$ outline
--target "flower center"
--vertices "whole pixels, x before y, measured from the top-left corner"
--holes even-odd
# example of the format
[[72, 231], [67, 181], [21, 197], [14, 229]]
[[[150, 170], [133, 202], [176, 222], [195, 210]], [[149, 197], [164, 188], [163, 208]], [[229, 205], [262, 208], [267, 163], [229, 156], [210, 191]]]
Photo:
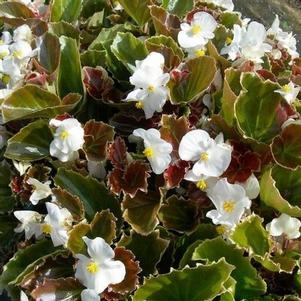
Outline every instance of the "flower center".
[[60, 138], [63, 140], [67, 139], [69, 135], [69, 132], [65, 130], [60, 133]]
[[13, 52], [13, 56], [16, 58], [21, 59], [23, 56], [23, 51], [21, 50], [16, 50]]
[[204, 161], [208, 161], [209, 157], [209, 154], [206, 152], [202, 152], [200, 155], [200, 160]]
[[221, 225], [217, 226], [216, 229], [217, 233], [221, 235], [225, 234], [226, 230], [227, 230], [225, 226]]
[[292, 88], [287, 84], [282, 87], [282, 91], [285, 93], [291, 93], [292, 92]]
[[2, 59], [7, 56], [8, 56], [9, 53], [7, 51], [3, 50], [4, 51], [0, 52], [0, 59]]
[[150, 84], [147, 88], [148, 93], [154, 93], [156, 89], [155, 86], [151, 85]]
[[199, 34], [202, 30], [201, 26], [196, 24], [192, 26], [191, 30], [193, 34], [194, 35], [195, 35]]
[[43, 224], [42, 227], [42, 232], [45, 234], [51, 234], [52, 230], [52, 226], [49, 224]]
[[226, 40], [226, 45], [230, 45], [232, 43], [233, 39], [231, 37], [227, 37]]
[[9, 84], [9, 83], [11, 79], [9, 75], [5, 74], [3, 74], [1, 80], [5, 85]]
[[152, 158], [154, 156], [154, 152], [153, 148], [149, 147], [145, 148], [145, 149], [143, 153], [146, 157], [148, 157]]
[[99, 266], [94, 262], [92, 261], [88, 263], [86, 267], [87, 271], [92, 274], [94, 274], [98, 272], [99, 270]]
[[207, 182], [203, 179], [199, 181], [198, 181], [196, 185], [197, 187], [198, 188], [203, 191], [208, 187]]
[[224, 201], [223, 206], [223, 210], [227, 213], [232, 213], [234, 211], [235, 207], [235, 202], [232, 200], [226, 200], [228, 201]]
[[195, 56], [197, 57], [201, 57], [205, 55], [205, 51], [203, 49], [199, 49], [195, 51]]
[[144, 105], [142, 101], [138, 101], [135, 105], [137, 109], [143, 109]]

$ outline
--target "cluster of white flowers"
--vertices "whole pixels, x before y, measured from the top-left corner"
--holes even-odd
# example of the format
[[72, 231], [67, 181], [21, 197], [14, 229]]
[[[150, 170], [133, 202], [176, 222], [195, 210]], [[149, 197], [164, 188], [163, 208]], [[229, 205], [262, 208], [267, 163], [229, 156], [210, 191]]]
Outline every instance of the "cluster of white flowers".
[[165, 60], [162, 54], [155, 52], [151, 52], [145, 59], [141, 61], [136, 61], [136, 68], [133, 74], [130, 78], [130, 83], [135, 86], [135, 90], [128, 94], [126, 100], [136, 102], [136, 107], [143, 110], [145, 114], [146, 119], [151, 118], [155, 112], [161, 112], [164, 105], [168, 97], [169, 90], [166, 86], [170, 79], [169, 73], [164, 73], [163, 69]]
[[74, 118], [69, 118], [62, 121], [57, 119], [51, 119], [50, 124], [51, 126], [56, 127], [55, 133], [54, 134], [54, 138], [50, 145], [50, 154], [55, 157], [59, 159], [60, 161], [65, 162], [74, 160], [78, 158], [78, 150], [82, 148], [84, 143], [84, 130], [78, 120]]
[[208, 13], [204, 12], [198, 12], [194, 14], [193, 18], [190, 23], [181, 23], [181, 30], [178, 35], [178, 41], [181, 47], [185, 49], [188, 53], [189, 57], [197, 57], [205, 55], [205, 47], [209, 40], [214, 39], [214, 32], [218, 24], [217, 23], [213, 16]]
[[21, 84], [24, 77], [27, 72], [27, 66], [30, 58], [36, 54], [36, 51], [32, 49], [31, 45], [32, 41], [32, 34], [31, 30], [28, 25], [24, 24], [14, 30], [12, 36], [9, 31], [4, 31], [1, 38], [0, 43], [0, 79], [1, 81], [0, 98], [4, 98], [10, 94], [12, 90], [17, 87]]

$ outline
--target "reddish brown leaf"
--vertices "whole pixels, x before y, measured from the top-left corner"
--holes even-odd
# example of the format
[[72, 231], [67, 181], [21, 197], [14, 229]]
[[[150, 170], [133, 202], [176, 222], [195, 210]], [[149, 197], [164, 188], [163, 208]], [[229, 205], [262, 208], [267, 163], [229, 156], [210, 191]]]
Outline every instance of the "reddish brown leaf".
[[179, 187], [180, 182], [182, 181], [189, 167], [189, 163], [185, 161], [179, 160], [169, 165], [169, 167], [165, 170], [164, 174], [164, 178], [166, 182], [167, 188], [170, 189], [177, 187]]
[[124, 141], [121, 137], [117, 137], [114, 141], [114, 142], [108, 145], [107, 150], [107, 156], [110, 161], [111, 161], [115, 168], [123, 169], [123, 168], [127, 163], [127, 150], [126, 145]]
[[112, 127], [102, 122], [98, 122], [94, 120], [90, 120], [90, 121], [86, 123], [84, 128], [85, 134], [85, 142], [84, 149], [86, 153], [89, 160], [96, 161], [103, 161], [106, 157], [106, 149], [107, 143], [112, 141], [114, 137], [114, 131]]
[[99, 67], [95, 68], [89, 67], [84, 67], [83, 69], [84, 77], [83, 81], [86, 88], [90, 96], [92, 96], [94, 99], [99, 100], [103, 99], [112, 89], [114, 84], [114, 82], [108, 75], [107, 71], [103, 68], [99, 66]]

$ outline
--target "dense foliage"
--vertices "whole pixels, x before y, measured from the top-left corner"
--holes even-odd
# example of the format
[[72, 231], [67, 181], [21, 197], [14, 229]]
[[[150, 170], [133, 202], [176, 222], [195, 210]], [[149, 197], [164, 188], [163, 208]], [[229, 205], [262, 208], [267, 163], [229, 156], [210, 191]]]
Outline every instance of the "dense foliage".
[[301, 288], [301, 241], [299, 233], [301, 212], [301, 63], [293, 34], [282, 31], [278, 16], [267, 31], [262, 24], [243, 18], [233, 7], [232, 0], [119, 0], [20, 0], [0, 2], [1, 35], [0, 48], [0, 92], [2, 116], [0, 130], [0, 247], [1, 263], [0, 289], [13, 300], [80, 300], [87, 301], [108, 300], [158, 301], [247, 300], [300, 300]]

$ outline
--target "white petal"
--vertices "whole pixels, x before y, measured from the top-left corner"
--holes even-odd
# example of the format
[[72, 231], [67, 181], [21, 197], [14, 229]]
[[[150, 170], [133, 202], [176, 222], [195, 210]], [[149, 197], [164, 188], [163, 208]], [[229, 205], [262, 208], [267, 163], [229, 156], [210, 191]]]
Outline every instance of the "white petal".
[[100, 297], [94, 290], [88, 289], [86, 289], [81, 292], [81, 301], [100, 301]]

